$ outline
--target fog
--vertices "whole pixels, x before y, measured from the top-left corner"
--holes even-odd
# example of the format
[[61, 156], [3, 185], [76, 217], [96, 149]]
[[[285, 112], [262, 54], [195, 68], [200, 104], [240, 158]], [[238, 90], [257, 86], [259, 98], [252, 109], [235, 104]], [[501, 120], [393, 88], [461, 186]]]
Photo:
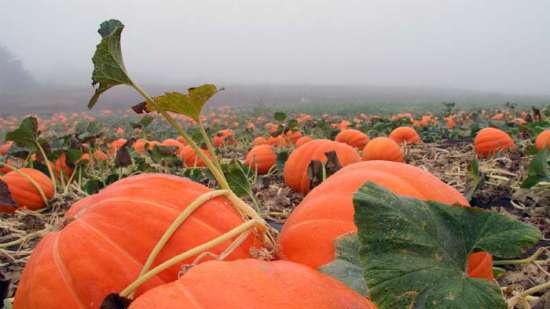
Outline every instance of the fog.
[[20, 61], [37, 82], [47, 84], [89, 86], [92, 68], [90, 59], [99, 40], [97, 29], [100, 22], [112, 18], [120, 19], [126, 26], [123, 36], [123, 50], [127, 68], [138, 82], [194, 85], [205, 82], [220, 84], [304, 84], [357, 85], [450, 88], [521, 94], [550, 95], [550, 0], [521, 1], [513, 0], [336, 0], [332, 1], [318, 0], [244, 0], [224, 1], [198, 0], [176, 1], [112, 0], [79, 1], [71, 0], [0, 0], [0, 45], [6, 46]]

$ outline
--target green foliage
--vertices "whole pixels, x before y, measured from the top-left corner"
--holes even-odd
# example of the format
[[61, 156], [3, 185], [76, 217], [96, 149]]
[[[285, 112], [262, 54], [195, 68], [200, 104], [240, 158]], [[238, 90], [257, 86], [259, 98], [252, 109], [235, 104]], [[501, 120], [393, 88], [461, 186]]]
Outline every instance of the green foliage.
[[534, 245], [543, 236], [535, 227], [514, 220], [500, 214], [467, 207], [453, 207], [435, 202], [426, 202], [404, 197], [399, 197], [370, 182], [358, 190], [354, 197], [355, 219], [361, 246], [360, 255], [370, 296], [380, 309], [410, 308], [439, 309], [462, 309], [466, 308], [487, 309], [506, 309], [506, 305], [499, 288], [495, 283], [484, 279], [468, 278], [465, 272], [467, 259], [470, 253], [480, 250], [489, 252], [497, 257], [514, 257], [520, 255], [524, 248]]
[[147, 104], [147, 112], [155, 111], [157, 107], [161, 110], [175, 113], [185, 115], [196, 121], [200, 121], [200, 114], [203, 107], [210, 98], [215, 95], [218, 91], [215, 85], [211, 84], [207, 84], [197, 87], [188, 89], [188, 94], [184, 94], [177, 92], [168, 92], [161, 96], [155, 97], [155, 107], [148, 103]]
[[14, 142], [17, 146], [25, 148], [32, 150], [36, 150], [36, 143], [38, 139], [39, 134], [38, 129], [38, 120], [34, 117], [28, 117], [23, 119], [18, 128], [6, 134], [6, 140]]
[[548, 148], [543, 150], [544, 151], [540, 151], [529, 165], [527, 170], [528, 176], [521, 184], [521, 188], [530, 188], [543, 181], [550, 181], [549, 152]]

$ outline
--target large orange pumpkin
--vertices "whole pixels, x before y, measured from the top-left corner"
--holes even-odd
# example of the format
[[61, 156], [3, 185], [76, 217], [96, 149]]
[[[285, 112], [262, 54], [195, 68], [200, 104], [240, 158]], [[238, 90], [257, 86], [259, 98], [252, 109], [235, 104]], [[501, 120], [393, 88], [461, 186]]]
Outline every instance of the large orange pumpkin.
[[151, 290], [137, 299], [130, 305], [129, 309], [165, 309], [186, 308], [219, 309], [223, 308], [238, 309], [376, 309], [376, 306], [367, 299], [333, 278], [307, 267], [292, 262], [282, 261], [267, 262], [253, 259], [247, 259], [229, 262], [211, 261], [192, 268], [178, 280]]
[[[18, 171], [12, 171], [1, 177], [0, 178], [3, 182], [5, 182], [10, 192], [12, 198], [16, 203], [19, 208], [26, 208], [32, 210], [37, 210], [44, 207], [45, 203], [37, 188], [35, 186], [30, 180], [20, 173], [24, 174], [30, 177], [42, 190], [45, 196], [49, 201], [54, 195], [54, 187], [50, 178], [38, 170], [30, 168], [23, 168]], [[0, 205], [0, 212], [11, 212], [15, 211], [15, 208], [5, 205]]]
[[[74, 204], [66, 214], [67, 223], [62, 230], [47, 234], [34, 250], [24, 270], [15, 298], [14, 309], [37, 309], [82, 308], [97, 309], [106, 295], [120, 291], [135, 280], [151, 250], [175, 218], [199, 196], [209, 191], [207, 187], [184, 178], [163, 174], [144, 174], [120, 180], [109, 186], [98, 194], [90, 196]], [[189, 249], [213, 239], [242, 223], [242, 218], [224, 197], [218, 197], [205, 203], [193, 213], [174, 234], [160, 253], [153, 266]], [[194, 257], [159, 274], [140, 287], [138, 295], [158, 285], [176, 280], [181, 267], [194, 261]], [[229, 260], [249, 257], [249, 251], [255, 244], [255, 239], [251, 235], [228, 256]], [[220, 253], [232, 243], [226, 242], [210, 251], [215, 254]]]
[[458, 191], [442, 182], [438, 178], [426, 171], [411, 165], [389, 161], [367, 161], [349, 165], [330, 177], [323, 183], [311, 191], [290, 215], [279, 236], [278, 244], [280, 249], [278, 254], [280, 258], [300, 263], [316, 268], [332, 261], [335, 257], [334, 244], [335, 239], [342, 235], [357, 231], [354, 221], [353, 195], [365, 182], [370, 181], [386, 188], [396, 194], [426, 200], [432, 200], [447, 204], [458, 203], [462, 205], [468, 205], [467, 201]]
[[363, 152], [363, 160], [367, 161], [372, 160], [382, 160], [391, 161], [402, 162], [404, 157], [403, 153], [399, 145], [393, 140], [389, 138], [383, 137], [378, 137], [373, 139], [364, 147]]
[[535, 144], [537, 150], [541, 151], [545, 148], [546, 148], [550, 149], [550, 130], [544, 130], [543, 132], [539, 133], [539, 134], [536, 139]]
[[[192, 148], [192, 147], [188, 145], [183, 147], [179, 154], [180, 157], [183, 161], [186, 167], [205, 167], [206, 165], [204, 161], [198, 156]], [[213, 156], [207, 150], [203, 149], [200, 150], [208, 157], [210, 158]]]
[[324, 139], [319, 139], [317, 140], [313, 140], [294, 150], [290, 155], [284, 167], [284, 177], [285, 183], [295, 191], [305, 193], [310, 190], [310, 180], [307, 173], [308, 167], [313, 160], [318, 160], [322, 162], [326, 162], [327, 158], [325, 154], [334, 150], [342, 167], [352, 163], [358, 162], [362, 159], [360, 157], [354, 148], [346, 144]]
[[475, 151], [480, 158], [485, 158], [495, 154], [502, 151], [515, 148], [514, 142], [510, 136], [505, 132], [499, 129], [495, 128], [484, 128], [478, 132], [474, 140]]
[[362, 149], [369, 141], [369, 139], [368, 135], [358, 130], [354, 129], [346, 129], [337, 134], [335, 138], [335, 141], [345, 143], [351, 146]]
[[273, 149], [271, 145], [261, 145], [257, 146], [254, 146], [248, 153], [245, 160], [245, 164], [252, 169], [258, 171], [258, 174], [265, 174], [276, 164], [277, 160], [277, 155]]
[[421, 141], [420, 137], [414, 128], [402, 126], [395, 129], [390, 133], [389, 138], [393, 139], [396, 143], [401, 144], [406, 142], [408, 144], [417, 144], [421, 143]]

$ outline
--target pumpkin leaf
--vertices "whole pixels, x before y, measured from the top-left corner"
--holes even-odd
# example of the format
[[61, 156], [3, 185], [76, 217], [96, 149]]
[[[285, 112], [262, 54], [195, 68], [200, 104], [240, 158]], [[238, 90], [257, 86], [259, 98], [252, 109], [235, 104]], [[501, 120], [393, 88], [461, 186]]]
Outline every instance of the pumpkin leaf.
[[142, 129], [147, 127], [151, 124], [154, 119], [152, 116], [146, 115], [140, 119], [140, 121], [135, 123], [133, 122], [130, 123], [133, 129], [139, 128]]
[[549, 161], [549, 152], [547, 148], [542, 151], [540, 151], [529, 165], [527, 170], [528, 176], [522, 183], [520, 187], [523, 188], [530, 188], [543, 181], [550, 181], [550, 169], [548, 161]]
[[15, 142], [16, 145], [20, 147], [26, 148], [31, 150], [35, 150], [35, 144], [37, 140], [39, 135], [38, 128], [38, 120], [34, 117], [28, 117], [23, 119], [18, 128], [6, 134], [6, 140]]
[[284, 112], [275, 112], [274, 115], [274, 119], [279, 122], [284, 122], [286, 120], [287, 116]]
[[119, 294], [113, 293], [107, 296], [103, 301], [100, 307], [100, 309], [126, 309], [130, 306], [131, 300], [118, 295]]
[[239, 161], [235, 160], [230, 163], [222, 165], [223, 172], [225, 175], [231, 189], [236, 195], [240, 197], [252, 194], [252, 188], [248, 176], [250, 173], [248, 167], [244, 167]]
[[336, 255], [334, 261], [323, 266], [321, 266], [319, 270], [342, 282], [357, 292], [367, 297], [367, 287], [365, 279], [363, 275], [364, 269], [361, 264], [359, 256], [360, 244], [356, 233], [342, 236], [335, 240]]
[[278, 151], [277, 154], [277, 171], [280, 173], [278, 174], [283, 174], [285, 164], [288, 159], [289, 155], [288, 151], [284, 150], [282, 151]]
[[0, 179], [0, 205], [4, 206], [9, 207], [17, 208], [18, 206], [14, 199], [13, 198], [9, 189], [7, 185], [4, 181]]
[[468, 166], [468, 172], [466, 175], [467, 177], [464, 195], [467, 200], [471, 201], [474, 195], [483, 183], [485, 179], [485, 175], [479, 170], [479, 164], [478, 160], [474, 158]]
[[127, 166], [132, 165], [132, 158], [129, 151], [129, 147], [136, 141], [134, 139], [130, 139], [122, 146], [117, 150], [115, 158], [115, 166], [118, 167], [123, 167]]
[[466, 264], [469, 254], [475, 251], [486, 251], [496, 256], [506, 258], [519, 256], [524, 248], [534, 245], [542, 236], [539, 230], [528, 224], [516, 221], [504, 215], [475, 208], [463, 207], [453, 207], [435, 202], [427, 202], [405, 197], [399, 197], [369, 181], [354, 194], [355, 221], [361, 246], [360, 253], [370, 296], [380, 309], [411, 308], [433, 309], [437, 308], [456, 309], [473, 308], [480, 309], [506, 309], [506, 304], [496, 283], [488, 280], [467, 277]]
[[95, 90], [95, 92], [88, 104], [89, 109], [94, 107], [102, 93], [115, 86], [125, 84], [129, 85], [132, 83], [129, 77], [126, 69], [124, 65], [120, 42], [122, 33], [124, 26], [120, 21], [112, 19], [102, 23], [98, 31], [102, 38], [101, 42], [97, 46], [92, 59], [94, 65], [94, 69], [92, 75], [92, 86], [100, 85]]
[[188, 94], [183, 94], [179, 92], [168, 92], [160, 96], [154, 97], [155, 103], [155, 107], [145, 102], [145, 109], [141, 110], [137, 107], [143, 106], [143, 102], [133, 107], [134, 111], [139, 111], [151, 112], [155, 111], [157, 107], [163, 111], [171, 112], [187, 116], [198, 122], [200, 119], [200, 114], [203, 107], [210, 98], [215, 95], [218, 91], [215, 85], [211, 84], [207, 84], [197, 87], [188, 89]]

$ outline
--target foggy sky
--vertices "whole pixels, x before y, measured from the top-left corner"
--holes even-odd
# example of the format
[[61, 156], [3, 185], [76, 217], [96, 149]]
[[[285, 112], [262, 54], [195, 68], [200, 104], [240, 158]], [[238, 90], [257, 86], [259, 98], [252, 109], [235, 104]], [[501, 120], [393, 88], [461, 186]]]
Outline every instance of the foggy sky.
[[0, 44], [4, 44], [19, 58], [38, 81], [89, 86], [92, 68], [90, 59], [99, 40], [97, 29], [100, 22], [112, 18], [120, 19], [126, 26], [123, 36], [123, 51], [127, 67], [134, 79], [142, 83], [172, 83], [193, 84], [212, 82], [222, 85], [227, 83], [286, 84], [359, 84], [386, 86], [444, 87], [526, 94], [550, 94], [550, 0], [357, 0], [289, 0], [285, 1], [267, 0], [170, 0], [156, 1], [134, 0], [0, 0]]

